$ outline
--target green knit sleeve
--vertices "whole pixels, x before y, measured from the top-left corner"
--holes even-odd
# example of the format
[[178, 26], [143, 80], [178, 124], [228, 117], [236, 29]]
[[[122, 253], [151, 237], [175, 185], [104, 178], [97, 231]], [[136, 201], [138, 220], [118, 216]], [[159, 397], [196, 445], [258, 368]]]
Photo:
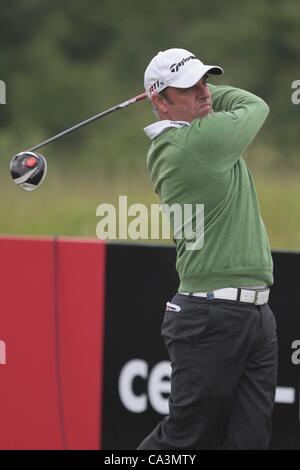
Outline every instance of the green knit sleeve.
[[191, 153], [196, 154], [207, 171], [219, 172], [223, 172], [231, 168], [239, 159], [254, 139], [264, 122], [269, 112], [269, 107], [262, 99], [246, 91], [228, 86], [218, 86], [208, 85], [212, 94], [212, 102], [214, 112], [203, 118], [195, 119], [186, 130], [185, 141], [185, 148], [189, 149]]

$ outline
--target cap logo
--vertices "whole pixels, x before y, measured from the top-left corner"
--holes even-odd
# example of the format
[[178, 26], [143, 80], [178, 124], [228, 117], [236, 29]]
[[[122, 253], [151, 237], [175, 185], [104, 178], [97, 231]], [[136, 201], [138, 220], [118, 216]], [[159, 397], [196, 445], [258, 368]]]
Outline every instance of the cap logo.
[[158, 80], [150, 87], [149, 91], [150, 95], [154, 94], [157, 90], [159, 88], [162, 86], [164, 86], [164, 82], [159, 80]]
[[174, 73], [174, 72], [178, 72], [179, 68], [184, 65], [185, 65], [185, 63], [192, 59], [196, 59], [197, 58], [193, 55], [190, 56], [185, 58], [183, 58], [180, 62], [172, 64], [170, 67], [170, 71]]

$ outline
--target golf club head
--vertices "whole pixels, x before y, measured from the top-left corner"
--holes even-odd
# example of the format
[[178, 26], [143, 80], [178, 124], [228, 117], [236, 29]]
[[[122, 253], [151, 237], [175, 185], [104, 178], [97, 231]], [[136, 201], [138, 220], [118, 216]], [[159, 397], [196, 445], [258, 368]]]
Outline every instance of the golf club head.
[[47, 164], [46, 160], [42, 155], [28, 151], [26, 151], [18, 154], [13, 157], [10, 164], [10, 169], [11, 175], [16, 185], [26, 191], [32, 191], [36, 189], [40, 186], [44, 179], [46, 174], [47, 168]]

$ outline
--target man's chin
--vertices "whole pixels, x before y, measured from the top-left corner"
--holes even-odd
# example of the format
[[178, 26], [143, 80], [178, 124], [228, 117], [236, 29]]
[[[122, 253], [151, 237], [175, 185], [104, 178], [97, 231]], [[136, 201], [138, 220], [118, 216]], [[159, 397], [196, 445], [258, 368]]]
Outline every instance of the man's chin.
[[199, 117], [203, 118], [205, 117], [212, 112], [212, 108], [210, 104], [208, 105], [202, 106], [199, 112]]

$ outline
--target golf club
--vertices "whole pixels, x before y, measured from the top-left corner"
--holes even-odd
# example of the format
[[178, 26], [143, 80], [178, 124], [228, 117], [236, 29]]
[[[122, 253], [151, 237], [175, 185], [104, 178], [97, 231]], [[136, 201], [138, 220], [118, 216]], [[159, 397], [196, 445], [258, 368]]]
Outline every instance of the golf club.
[[121, 109], [123, 109], [130, 105], [146, 98], [147, 94], [145, 92], [126, 101], [114, 106], [79, 123], [34, 146], [23, 152], [19, 153], [12, 158], [10, 164], [10, 169], [11, 175], [14, 181], [18, 186], [27, 191], [32, 191], [41, 185], [45, 177], [47, 169], [47, 163], [45, 158], [40, 154], [34, 152], [34, 151], [86, 125], [112, 113]]

